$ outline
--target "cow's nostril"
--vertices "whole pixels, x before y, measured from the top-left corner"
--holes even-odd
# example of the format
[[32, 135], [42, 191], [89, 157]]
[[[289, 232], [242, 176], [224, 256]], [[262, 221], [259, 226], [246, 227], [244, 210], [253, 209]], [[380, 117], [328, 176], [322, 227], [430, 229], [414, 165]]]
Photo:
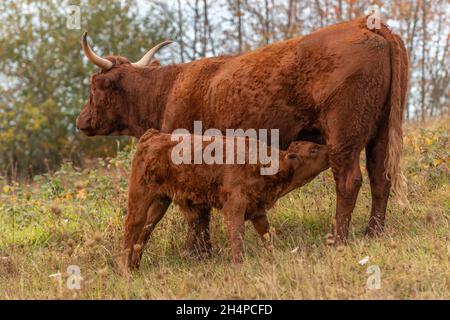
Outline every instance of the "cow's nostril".
[[88, 130], [90, 127], [89, 121], [80, 117], [77, 117], [76, 121], [76, 125], [77, 129], [81, 130], [82, 131]]

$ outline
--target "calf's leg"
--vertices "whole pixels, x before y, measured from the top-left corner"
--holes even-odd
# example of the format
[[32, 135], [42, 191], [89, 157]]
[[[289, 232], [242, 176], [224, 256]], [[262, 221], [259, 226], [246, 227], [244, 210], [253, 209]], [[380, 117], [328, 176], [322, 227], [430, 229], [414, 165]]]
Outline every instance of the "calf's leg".
[[232, 194], [226, 201], [222, 210], [227, 228], [228, 236], [231, 244], [232, 254], [232, 259], [234, 263], [242, 262], [243, 258], [242, 254], [244, 233], [245, 225], [245, 216], [247, 204], [247, 201], [238, 194]]
[[123, 246], [123, 251], [119, 268], [120, 273], [123, 275], [127, 275], [130, 267], [133, 254], [136, 245], [145, 225], [147, 218], [147, 212], [150, 206], [155, 199], [155, 196], [150, 193], [144, 188], [137, 186], [133, 183], [130, 182], [128, 204], [128, 211], [125, 220]]
[[252, 218], [251, 220], [253, 225], [260, 237], [264, 245], [267, 249], [271, 249], [272, 247], [272, 241], [270, 231], [270, 225], [268, 221], [266, 213], [264, 211], [264, 214], [259, 214]]
[[211, 244], [209, 231], [210, 215], [210, 207], [183, 207], [182, 210], [185, 217], [188, 223], [188, 235], [186, 243], [186, 250], [193, 254], [201, 257], [206, 256], [210, 256], [212, 248]]
[[145, 246], [147, 243], [152, 232], [155, 228], [158, 223], [162, 218], [165, 214], [171, 202], [170, 198], [164, 197], [158, 197], [153, 200], [150, 206], [147, 213], [147, 219], [139, 237], [136, 244], [134, 246], [131, 261], [130, 268], [139, 268], [140, 263]]

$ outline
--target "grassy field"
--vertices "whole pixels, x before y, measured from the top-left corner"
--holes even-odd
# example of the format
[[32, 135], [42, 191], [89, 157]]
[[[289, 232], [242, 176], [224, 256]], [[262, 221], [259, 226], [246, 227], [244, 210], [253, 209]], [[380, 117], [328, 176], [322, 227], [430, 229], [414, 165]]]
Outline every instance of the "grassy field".
[[[33, 183], [8, 185], [0, 177], [0, 299], [235, 299], [450, 299], [450, 221], [449, 146], [450, 119], [425, 125], [409, 125], [405, 131], [405, 172], [408, 179], [411, 208], [402, 210], [391, 201], [388, 209], [386, 234], [378, 239], [364, 238], [364, 232], [370, 211], [370, 192], [364, 167], [364, 181], [353, 216], [348, 246], [327, 247], [326, 236], [330, 231], [335, 209], [335, 196], [333, 179], [329, 169], [305, 187], [286, 196], [268, 216], [276, 232], [273, 253], [263, 250], [251, 225], [247, 225], [246, 240], [246, 261], [240, 266], [231, 265], [231, 255], [221, 215], [214, 211], [211, 228], [214, 251], [212, 259], [200, 260], [182, 254], [186, 233], [186, 226], [177, 208], [173, 206], [155, 231], [145, 252], [141, 268], [128, 279], [120, 278], [116, 272], [116, 258], [120, 250], [123, 216], [126, 211], [126, 191], [130, 160], [130, 153], [123, 152], [115, 159], [99, 160], [95, 168], [81, 170], [66, 164], [58, 172], [35, 177]], [[79, 266], [82, 278], [80, 290], [69, 290], [66, 284], [73, 279], [66, 271], [69, 265]], [[379, 267], [380, 288], [366, 286], [377, 276], [369, 272]], [[368, 256], [370, 260], [363, 265], [358, 262]]]

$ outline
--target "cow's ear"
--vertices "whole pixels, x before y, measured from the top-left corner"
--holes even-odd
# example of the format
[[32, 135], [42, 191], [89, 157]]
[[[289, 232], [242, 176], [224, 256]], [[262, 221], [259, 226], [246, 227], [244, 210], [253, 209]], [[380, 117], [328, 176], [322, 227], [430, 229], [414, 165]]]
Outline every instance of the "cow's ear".
[[100, 89], [103, 90], [105, 90], [111, 87], [111, 80], [106, 76], [98, 76], [98, 77], [94, 79], [95, 86]]
[[121, 76], [117, 73], [113, 74], [100, 74], [95, 77], [93, 81], [96, 87], [102, 90], [106, 90], [111, 88], [119, 81], [120, 77]]
[[160, 67], [161, 65], [160, 60], [154, 60], [148, 65], [151, 67]]

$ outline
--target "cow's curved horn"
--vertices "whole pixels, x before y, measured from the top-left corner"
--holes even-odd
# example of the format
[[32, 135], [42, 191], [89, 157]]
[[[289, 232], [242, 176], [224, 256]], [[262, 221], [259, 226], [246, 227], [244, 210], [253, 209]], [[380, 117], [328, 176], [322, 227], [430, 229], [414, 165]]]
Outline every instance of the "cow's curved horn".
[[99, 56], [94, 53], [87, 42], [87, 32], [84, 32], [83, 36], [82, 37], [82, 47], [85, 54], [89, 61], [101, 68], [104, 72], [112, 68], [113, 64], [112, 62]]
[[159, 50], [165, 46], [170, 44], [174, 42], [170, 40], [167, 40], [157, 45], [148, 51], [138, 62], [132, 63], [133, 66], [138, 67], [144, 67], [148, 65], [153, 57]]

